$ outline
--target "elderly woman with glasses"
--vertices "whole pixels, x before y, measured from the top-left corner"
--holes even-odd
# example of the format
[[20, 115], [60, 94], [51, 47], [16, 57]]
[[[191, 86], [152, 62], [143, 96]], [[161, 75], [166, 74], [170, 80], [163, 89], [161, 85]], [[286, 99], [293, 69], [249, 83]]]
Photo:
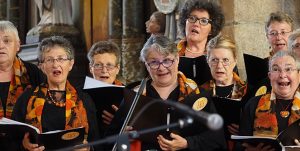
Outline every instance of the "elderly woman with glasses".
[[[144, 62], [151, 79], [147, 81], [146, 86], [142, 94], [143, 95], [156, 99], [160, 99], [164, 101], [175, 101], [181, 103], [186, 103], [184, 99], [188, 96], [196, 96], [200, 93], [196, 83], [190, 79], [186, 78], [183, 73], [178, 71], [179, 57], [174, 43], [173, 43], [167, 38], [163, 36], [157, 36], [153, 38], [152, 43], [148, 43], [141, 51], [140, 59]], [[162, 134], [157, 136], [157, 140], [154, 140], [150, 143], [142, 143], [142, 150], [152, 149], [161, 150], [179, 150], [183, 149], [190, 150], [215, 150], [222, 149], [225, 145], [222, 130], [214, 131], [209, 130], [203, 125], [197, 123], [183, 130], [177, 130], [174, 134], [172, 130], [168, 136]], [[199, 110], [203, 110], [209, 112], [216, 112], [213, 104], [205, 99], [199, 99], [198, 103], [202, 104], [196, 108]], [[161, 118], [170, 117], [168, 121], [177, 121], [176, 113], [172, 111], [167, 113], [162, 113]], [[138, 86], [134, 89], [136, 90], [141, 86]], [[117, 111], [116, 118], [119, 115]], [[157, 119], [161, 117], [153, 117]]]
[[[223, 13], [220, 7], [216, 3], [209, 1], [194, 0], [186, 1], [180, 12], [179, 27], [184, 37], [178, 44], [177, 47], [179, 51], [180, 59], [179, 70], [183, 72], [187, 77], [193, 79], [199, 86], [211, 78], [210, 72], [205, 60], [206, 50], [206, 45], [209, 40], [219, 34], [223, 27], [225, 21]], [[198, 65], [202, 63], [204, 65]]]
[[[291, 124], [300, 118], [300, 94], [297, 90], [299, 86], [300, 80], [300, 76], [299, 72], [300, 68], [300, 61], [298, 57], [293, 53], [288, 51], [279, 51], [270, 58], [269, 63], [269, 71], [268, 75], [271, 83], [272, 88], [271, 92], [264, 95], [254, 97], [247, 102], [244, 109], [240, 125], [240, 130], [239, 134], [242, 135], [267, 136], [276, 138], [279, 133], [284, 130]], [[270, 150], [275, 146], [269, 146], [271, 145], [261, 143], [257, 145], [257, 146], [245, 143], [243, 145], [246, 150]]]
[[[65, 130], [80, 127], [85, 127], [85, 134], [87, 137], [87, 141], [92, 141], [96, 139], [98, 132], [97, 133], [96, 113], [94, 105], [92, 101], [88, 95], [81, 92], [73, 87], [71, 83], [66, 79], [73, 66], [74, 62], [74, 50], [70, 42], [62, 37], [54, 36], [49, 38], [45, 38], [39, 45], [39, 55], [40, 67], [47, 77], [47, 82], [42, 84], [35, 88], [27, 89], [19, 98], [15, 106], [12, 118], [18, 121], [25, 122], [38, 128], [42, 132], [46, 132], [56, 130]], [[29, 134], [27, 133], [24, 137], [22, 144], [26, 150], [45, 150], [44, 146], [40, 146], [37, 144], [32, 144], [29, 139]]]
[[[239, 119], [235, 119], [235, 123], [232, 123], [226, 120], [233, 120], [231, 119], [227, 119], [222, 114], [221, 110], [226, 110], [225, 112], [237, 111], [237, 113], [231, 113], [233, 114], [240, 115], [241, 110], [243, 105], [248, 98], [246, 94], [247, 94], [248, 88], [247, 84], [233, 71], [237, 63], [237, 55], [235, 43], [227, 37], [219, 35], [209, 41], [207, 45], [207, 60], [213, 79], [208, 81], [204, 83], [201, 87], [207, 91], [208, 91], [209, 95], [215, 98], [216, 104], [217, 110], [223, 117], [225, 121], [224, 129], [225, 131], [225, 136], [228, 142], [228, 148], [230, 151], [233, 147], [232, 142], [230, 142], [230, 135], [238, 133], [239, 123]], [[239, 104], [239, 110], [233, 108], [236, 106], [221, 106], [217, 105], [221, 100], [216, 99], [217, 98], [224, 98], [227, 100], [233, 102], [226, 102], [229, 104], [236, 103], [234, 104]]]
[[[269, 57], [265, 58], [264, 59], [266, 63], [266, 64], [259, 67], [259, 68], [263, 68], [267, 69], [267, 63], [270, 57], [274, 54], [279, 51], [287, 51], [288, 49], [288, 39], [289, 35], [293, 32], [294, 28], [294, 23], [291, 17], [287, 14], [283, 12], [280, 11], [276, 12], [271, 12], [266, 21], [265, 28], [266, 37], [270, 46], [270, 53]], [[256, 91], [256, 95], [261, 95], [271, 91], [271, 87], [270, 82], [266, 73], [265, 77], [264, 77], [260, 79], [256, 82], [254, 83], [250, 83], [255, 87]], [[247, 73], [247, 75], [251, 75], [251, 73]]]

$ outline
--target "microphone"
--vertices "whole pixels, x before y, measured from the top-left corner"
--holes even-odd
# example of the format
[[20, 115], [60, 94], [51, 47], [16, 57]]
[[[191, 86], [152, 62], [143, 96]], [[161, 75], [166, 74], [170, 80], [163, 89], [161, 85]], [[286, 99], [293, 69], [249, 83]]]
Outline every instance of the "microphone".
[[181, 112], [195, 118], [195, 119], [204, 124], [210, 129], [213, 130], [217, 130], [221, 128], [222, 128], [223, 124], [223, 119], [219, 114], [213, 113], [208, 113], [204, 111], [196, 111], [194, 110], [190, 107], [184, 104], [176, 102], [169, 100], [161, 101], [163, 100], [155, 100], [158, 102], [162, 102], [160, 103], [166, 104], [173, 107], [177, 109]]

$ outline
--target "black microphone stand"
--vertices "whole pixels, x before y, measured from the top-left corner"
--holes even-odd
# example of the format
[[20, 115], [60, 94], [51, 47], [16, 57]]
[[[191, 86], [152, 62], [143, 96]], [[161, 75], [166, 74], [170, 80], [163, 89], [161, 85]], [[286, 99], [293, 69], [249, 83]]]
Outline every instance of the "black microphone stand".
[[97, 145], [103, 144], [116, 142], [117, 145], [116, 145], [119, 151], [125, 151], [129, 150], [129, 139], [134, 139], [138, 138], [142, 135], [158, 131], [163, 130], [170, 128], [175, 128], [179, 127], [182, 128], [187, 126], [193, 124], [193, 118], [192, 118], [188, 116], [187, 117], [183, 119], [179, 119], [178, 122], [173, 123], [160, 126], [142, 130], [138, 131], [134, 131], [124, 132], [121, 134], [110, 136], [103, 139], [88, 143], [89, 144], [83, 144], [69, 147], [56, 150], [54, 151], [65, 151], [83, 148], [92, 146]]
[[[126, 128], [126, 126], [127, 126], [134, 111], [137, 103], [146, 86], [147, 80], [148, 82], [148, 77], [147, 77], [142, 80], [139, 88], [137, 94], [136, 94], [131, 106], [126, 117], [121, 129], [119, 135], [120, 135], [125, 132]], [[112, 151], [116, 151], [117, 143], [115, 143], [113, 148]], [[129, 146], [129, 141], [128, 144]]]

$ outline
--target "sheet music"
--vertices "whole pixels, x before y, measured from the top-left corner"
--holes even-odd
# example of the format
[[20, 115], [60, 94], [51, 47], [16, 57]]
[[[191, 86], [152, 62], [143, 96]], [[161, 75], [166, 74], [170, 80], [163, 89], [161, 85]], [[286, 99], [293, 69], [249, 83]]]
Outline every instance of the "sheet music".
[[83, 90], [84, 89], [90, 89], [94, 88], [107, 87], [123, 87], [125, 86], [121, 86], [109, 84], [95, 79], [91, 78], [87, 76], [86, 75], [84, 86]]

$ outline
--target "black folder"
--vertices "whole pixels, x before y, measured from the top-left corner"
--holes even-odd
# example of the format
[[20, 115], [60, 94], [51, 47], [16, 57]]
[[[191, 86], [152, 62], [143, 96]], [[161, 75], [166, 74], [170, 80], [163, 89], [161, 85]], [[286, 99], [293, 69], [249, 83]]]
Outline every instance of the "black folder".
[[0, 134], [3, 136], [10, 138], [17, 141], [21, 141], [26, 133], [29, 132], [30, 136], [29, 134], [32, 143], [36, 143], [43, 146], [48, 150], [56, 149], [73, 146], [78, 145], [83, 143], [85, 131], [84, 127], [81, 127], [68, 130], [64, 130], [52, 131], [44, 133], [40, 133], [40, 132], [37, 128], [25, 123], [18, 122], [10, 119], [2, 118], [0, 121]]
[[268, 58], [263, 59], [252, 55], [246, 54], [242, 54], [244, 55], [245, 69], [246, 67], [247, 81], [248, 83], [254, 86], [256, 86], [264, 79], [268, 77]]
[[286, 148], [288, 150], [300, 150], [300, 146], [295, 146], [294, 139], [299, 139], [300, 137], [300, 120], [297, 120], [286, 128], [286, 129], [279, 133], [277, 137], [276, 138], [270, 137], [251, 136], [234, 136], [236, 135], [231, 136], [231, 138], [237, 141], [242, 142], [246, 142], [253, 145], [256, 145], [260, 143], [263, 143], [267, 145], [271, 145], [276, 151], [280, 151], [284, 148]]

